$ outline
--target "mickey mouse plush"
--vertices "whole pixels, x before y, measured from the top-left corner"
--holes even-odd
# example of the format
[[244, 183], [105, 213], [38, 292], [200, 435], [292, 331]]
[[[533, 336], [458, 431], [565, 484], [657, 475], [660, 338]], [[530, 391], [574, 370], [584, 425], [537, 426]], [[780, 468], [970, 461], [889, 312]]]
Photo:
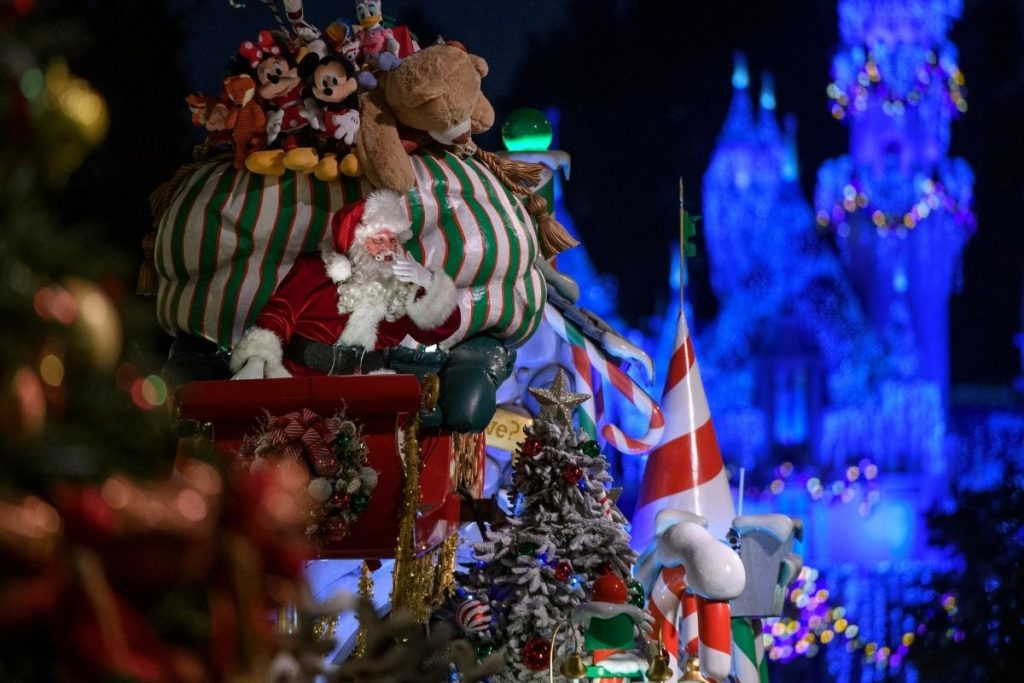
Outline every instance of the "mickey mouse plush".
[[[359, 175], [358, 161], [351, 150], [360, 122], [356, 93], [358, 86], [354, 67], [342, 55], [329, 54], [312, 63], [304, 61], [301, 69], [306, 75], [310, 93], [317, 106], [318, 116], [310, 120], [311, 125], [318, 133], [318, 142], [323, 154], [313, 173], [321, 180], [329, 181], [337, 178], [339, 173], [354, 177]], [[339, 164], [337, 157], [342, 151], [348, 152]]]

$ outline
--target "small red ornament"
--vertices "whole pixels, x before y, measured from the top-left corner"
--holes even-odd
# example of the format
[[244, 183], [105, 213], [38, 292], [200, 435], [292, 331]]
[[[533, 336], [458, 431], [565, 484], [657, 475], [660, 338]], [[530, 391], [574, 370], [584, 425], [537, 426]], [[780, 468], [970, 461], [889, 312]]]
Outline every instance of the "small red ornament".
[[569, 561], [561, 561], [556, 566], [554, 570], [554, 575], [557, 580], [562, 581], [568, 580], [571, 574], [572, 567]]
[[341, 518], [333, 517], [326, 521], [326, 532], [328, 540], [332, 542], [338, 542], [343, 541], [348, 532], [348, 526]]
[[543, 445], [540, 440], [534, 437], [530, 437], [525, 440], [522, 446], [522, 453], [528, 457], [534, 457], [540, 453], [543, 447]]
[[563, 478], [570, 484], [577, 484], [583, 476], [583, 470], [579, 465], [566, 464], [562, 471]]
[[623, 579], [613, 573], [607, 573], [598, 578], [594, 584], [592, 597], [594, 601], [617, 604], [621, 604], [625, 603], [628, 595], [627, 587]]
[[334, 492], [330, 500], [331, 504], [341, 510], [346, 510], [349, 508], [351, 501], [351, 496], [347, 493]]
[[522, 663], [529, 669], [533, 671], [542, 671], [549, 668], [550, 649], [551, 645], [547, 638], [536, 636], [527, 642], [522, 649]]

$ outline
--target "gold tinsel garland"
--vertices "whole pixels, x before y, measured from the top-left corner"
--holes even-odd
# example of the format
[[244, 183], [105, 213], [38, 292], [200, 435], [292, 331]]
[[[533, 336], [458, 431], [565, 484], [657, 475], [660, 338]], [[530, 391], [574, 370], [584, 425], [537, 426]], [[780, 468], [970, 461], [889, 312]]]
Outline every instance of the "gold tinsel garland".
[[[359, 584], [359, 592], [362, 597], [368, 600], [373, 601], [374, 582], [372, 573], [367, 562], [363, 561], [361, 569], [361, 574]], [[363, 657], [365, 653], [367, 644], [367, 635], [365, 626], [361, 622], [357, 634], [356, 646], [353, 655], [354, 658], [358, 659]]]
[[[400, 525], [393, 574], [392, 609], [407, 609], [418, 622], [426, 623], [432, 610], [454, 591], [454, 576], [456, 553], [459, 541], [457, 534], [445, 540], [440, 546], [417, 557], [414, 530], [416, 514], [420, 499], [420, 452], [418, 436], [419, 420], [418, 414], [410, 422], [402, 445], [406, 479], [403, 494]], [[428, 412], [434, 409], [439, 393], [437, 375], [427, 375], [422, 383], [423, 407]]]
[[393, 610], [406, 609], [420, 622], [425, 623], [429, 616], [431, 596], [433, 591], [432, 551], [416, 558], [414, 543], [414, 523], [420, 496], [420, 451], [418, 439], [419, 415], [412, 419], [406, 432], [403, 445], [405, 476], [400, 524], [393, 575], [392, 606]]

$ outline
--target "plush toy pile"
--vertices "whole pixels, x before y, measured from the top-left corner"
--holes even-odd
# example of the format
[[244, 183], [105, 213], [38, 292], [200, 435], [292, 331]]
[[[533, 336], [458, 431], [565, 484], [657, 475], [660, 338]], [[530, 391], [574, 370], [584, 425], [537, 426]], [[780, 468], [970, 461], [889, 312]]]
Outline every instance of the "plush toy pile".
[[396, 69], [402, 59], [420, 50], [413, 34], [406, 27], [385, 27], [379, 0], [360, 0], [356, 5], [356, 24], [340, 18], [321, 32], [305, 21], [301, 0], [287, 0], [286, 7], [290, 29], [263, 30], [253, 39], [243, 41], [231, 61], [218, 98], [196, 93], [186, 98], [195, 124], [209, 131], [208, 144], [234, 148], [235, 166], [260, 174], [281, 175], [287, 170], [314, 174], [324, 181], [337, 179], [340, 172], [353, 178], [361, 175], [360, 165], [353, 151], [361, 121], [358, 94], [378, 87], [377, 73]]

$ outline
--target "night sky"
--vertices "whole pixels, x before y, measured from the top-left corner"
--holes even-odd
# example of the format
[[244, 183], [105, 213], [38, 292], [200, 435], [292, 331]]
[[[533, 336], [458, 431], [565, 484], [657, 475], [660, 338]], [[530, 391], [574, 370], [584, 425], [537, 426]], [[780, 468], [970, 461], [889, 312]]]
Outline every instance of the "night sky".
[[[756, 88], [761, 70], [774, 73], [779, 111], [797, 114], [802, 178], [806, 197], [812, 197], [815, 172], [823, 160], [846, 152], [846, 129], [830, 117], [825, 93], [832, 53], [838, 41], [834, 0], [793, 0], [782, 3], [725, 0], [709, 3], [608, 0], [385, 0], [385, 13], [412, 27], [426, 44], [439, 34], [461, 41], [491, 64], [484, 89], [496, 106], [498, 126], [478, 141], [491, 150], [501, 146], [496, 132], [507, 113], [521, 106], [561, 109], [560, 147], [573, 155], [572, 181], [567, 187], [568, 207], [598, 268], [619, 278], [621, 313], [636, 324], [652, 313], [668, 279], [669, 246], [677, 231], [676, 183], [681, 174], [688, 185], [691, 209], [699, 214], [699, 187], [732, 94], [729, 82], [734, 50], [746, 50]], [[1023, 327], [1021, 293], [1024, 282], [1024, 136], [1018, 131], [1024, 118], [1024, 0], [965, 0], [964, 17], [951, 35], [961, 50], [960, 66], [967, 77], [969, 112], [953, 126], [953, 155], [965, 157], [974, 168], [978, 231], [963, 256], [963, 289], [951, 301], [954, 383], [1007, 384], [1018, 371], [1019, 359], [1011, 338]], [[239, 43], [273, 22], [258, 0], [247, 0], [247, 9], [232, 9], [226, 0], [168, 0], [171, 16], [147, 28], [168, 79], [165, 101], [180, 101], [191, 90], [217, 91], [224, 64]], [[180, 111], [161, 111], [167, 129], [166, 143], [149, 166], [162, 171], [184, 161], [199, 132], [187, 131], [187, 111], [182, 103]], [[98, 78], [98, 85], [113, 102], [115, 140], [133, 140], [141, 121], [119, 121], [117, 99], [130, 93], [130, 81]], [[691, 262], [692, 292], [698, 319], [715, 313], [705, 262], [700, 255]], [[307, 0], [307, 16], [323, 26], [339, 14], [353, 14], [349, 0]]]

